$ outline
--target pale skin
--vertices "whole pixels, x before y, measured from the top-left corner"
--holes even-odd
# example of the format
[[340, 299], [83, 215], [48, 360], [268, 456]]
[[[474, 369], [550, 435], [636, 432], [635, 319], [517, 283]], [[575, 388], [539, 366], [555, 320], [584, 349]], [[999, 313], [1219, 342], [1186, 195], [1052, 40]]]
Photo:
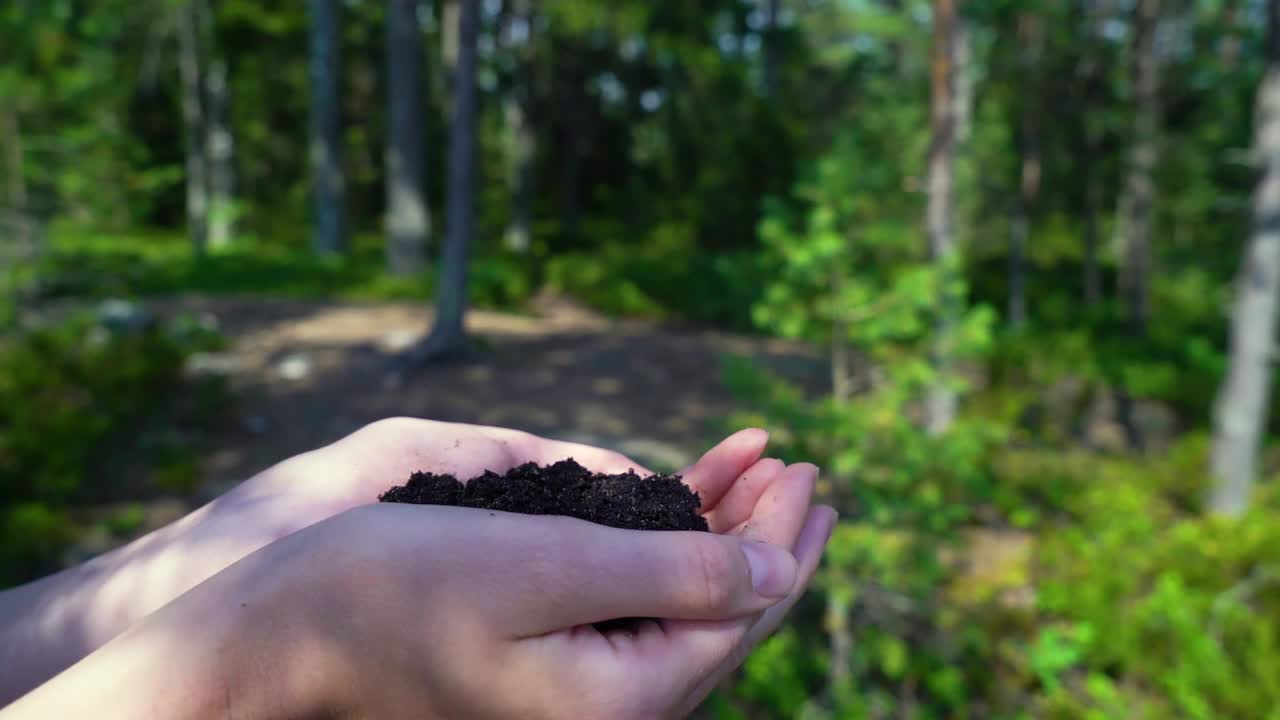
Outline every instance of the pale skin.
[[[0, 595], [0, 706], [0, 720], [52, 717], [420, 717], [647, 718], [685, 716], [775, 628], [803, 591], [817, 567], [836, 515], [830, 508], [810, 506], [817, 468], [761, 458], [768, 436], [761, 430], [745, 430], [724, 440], [685, 472], [686, 482], [698, 492], [714, 534], [617, 530], [567, 518], [522, 516], [467, 509], [368, 504], [385, 487], [417, 469], [470, 476], [527, 462], [547, 463], [570, 457], [602, 473], [644, 468], [616, 453], [495, 428], [395, 419], [373, 424], [330, 446], [286, 460], [180, 521], [80, 567]], [[625, 632], [597, 633], [591, 623], [619, 617], [661, 617]]]

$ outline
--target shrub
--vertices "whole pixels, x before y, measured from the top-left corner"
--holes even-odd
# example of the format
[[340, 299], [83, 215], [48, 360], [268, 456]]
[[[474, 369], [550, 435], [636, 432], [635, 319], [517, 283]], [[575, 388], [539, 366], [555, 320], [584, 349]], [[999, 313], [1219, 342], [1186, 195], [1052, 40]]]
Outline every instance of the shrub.
[[[159, 324], [114, 326], [86, 313], [32, 329], [15, 329], [0, 339], [0, 506], [7, 508], [0, 520], [0, 584], [17, 581], [54, 565], [58, 550], [75, 534], [70, 509], [81, 502], [107, 499], [115, 492], [142, 492], [162, 478], [165, 490], [186, 490], [195, 479], [189, 443], [179, 429], [191, 429], [211, 419], [221, 409], [224, 393], [218, 381], [183, 378], [183, 364], [191, 353], [217, 347], [217, 334], [186, 317]], [[111, 474], [139, 464], [152, 470], [150, 478], [115, 481]]]

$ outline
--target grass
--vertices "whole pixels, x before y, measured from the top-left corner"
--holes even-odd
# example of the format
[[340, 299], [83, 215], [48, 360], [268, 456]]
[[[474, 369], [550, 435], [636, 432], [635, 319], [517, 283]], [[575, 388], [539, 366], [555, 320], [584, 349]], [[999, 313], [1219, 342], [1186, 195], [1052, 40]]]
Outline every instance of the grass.
[[347, 258], [324, 258], [313, 255], [308, 248], [280, 243], [242, 243], [198, 257], [186, 237], [176, 232], [142, 231], [124, 232], [87, 232], [81, 229], [59, 228], [50, 237], [51, 252], [41, 263], [41, 273], [50, 291], [58, 295], [91, 296], [118, 295], [161, 296], [187, 292], [229, 295], [254, 295], [297, 298], [335, 298], [353, 300], [426, 300], [432, 296], [433, 277], [426, 273], [402, 278], [387, 274], [380, 236], [357, 235]]

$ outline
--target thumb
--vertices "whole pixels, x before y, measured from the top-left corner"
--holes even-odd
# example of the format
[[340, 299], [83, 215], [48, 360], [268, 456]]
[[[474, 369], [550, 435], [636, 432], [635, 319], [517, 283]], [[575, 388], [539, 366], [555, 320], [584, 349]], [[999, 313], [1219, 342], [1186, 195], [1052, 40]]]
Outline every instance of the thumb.
[[[529, 548], [533, 555], [518, 579], [530, 592], [511, 594], [524, 597], [525, 607], [513, 610], [511, 617], [528, 617], [534, 626], [527, 629], [532, 634], [622, 618], [721, 620], [751, 615], [764, 610], [783, 600], [794, 586], [798, 574], [796, 558], [784, 548], [736, 537], [697, 532], [648, 532], [601, 527], [575, 521], [565, 521], [576, 526], [574, 532], [555, 533], [557, 563], [545, 563], [547, 548]], [[532, 597], [537, 608], [527, 606]]]

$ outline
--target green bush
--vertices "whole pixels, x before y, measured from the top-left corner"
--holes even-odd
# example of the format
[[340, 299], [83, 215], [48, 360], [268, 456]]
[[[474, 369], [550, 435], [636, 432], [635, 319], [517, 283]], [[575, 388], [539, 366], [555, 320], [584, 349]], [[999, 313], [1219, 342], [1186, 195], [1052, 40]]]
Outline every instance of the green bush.
[[[1193, 435], [1160, 458], [1109, 457], [1082, 452], [986, 446], [977, 465], [990, 475], [990, 485], [966, 484], [952, 500], [969, 508], [946, 533], [917, 513], [895, 513], [887, 524], [860, 507], [848, 512], [832, 539], [818, 582], [791, 625], [750, 658], [738, 683], [716, 701], [719, 717], [924, 718], [1273, 718], [1280, 705], [1280, 483], [1271, 482], [1248, 514], [1236, 521], [1203, 515], [1199, 500], [1205, 489], [1206, 442]], [[914, 465], [917, 480], [900, 495], [880, 497], [906, 508], [920, 501], [918, 489], [947, 475]], [[780, 432], [784, 453], [795, 445], [792, 433]], [[1023, 513], [1020, 531], [1008, 527], [1017, 512]], [[832, 656], [844, 637], [849, 655]], [[848, 482], [864, 482], [856, 472]]]
[[[218, 335], [190, 318], [118, 328], [87, 313], [33, 329], [15, 329], [0, 338], [0, 507], [7, 508], [0, 521], [0, 585], [14, 582], [51, 567], [61, 546], [75, 534], [71, 510], [82, 503], [106, 500], [121, 492], [135, 495], [162, 490], [189, 490], [196, 476], [189, 442], [180, 430], [195, 430], [217, 415], [226, 396], [218, 380], [183, 378], [183, 364], [191, 353], [218, 347]], [[126, 466], [148, 468], [150, 475], [118, 477]]]

